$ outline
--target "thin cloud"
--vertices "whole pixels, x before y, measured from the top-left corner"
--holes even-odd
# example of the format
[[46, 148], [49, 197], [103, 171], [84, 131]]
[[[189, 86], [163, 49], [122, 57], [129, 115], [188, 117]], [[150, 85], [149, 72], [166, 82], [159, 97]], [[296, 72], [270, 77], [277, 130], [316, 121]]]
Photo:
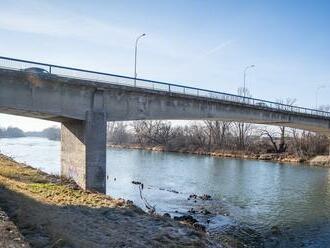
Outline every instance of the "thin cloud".
[[204, 56], [209, 56], [221, 50], [222, 50], [227, 47], [234, 43], [234, 41], [232, 40], [228, 40], [224, 42], [223, 42], [211, 49], [206, 52], [205, 52]]
[[[94, 18], [77, 14], [70, 9], [66, 10], [61, 9], [57, 6], [48, 2], [30, 0], [32, 1], [16, 1], [16, 4], [8, 4], [3, 6], [0, 10], [0, 29], [22, 33], [26, 33], [64, 38], [77, 39], [98, 45], [106, 46], [121, 50], [133, 49], [136, 36], [143, 32], [137, 28], [124, 26]], [[184, 58], [186, 53], [184, 46], [173, 45], [175, 42], [171, 42], [156, 34], [148, 34], [148, 30], [142, 30], [147, 33], [147, 38], [143, 41], [144, 47], [153, 52], [173, 59]]]
[[[0, 10], [0, 29], [12, 31], [52, 36], [75, 38], [86, 40], [90, 42], [106, 45], [125, 46], [125, 42], [131, 38], [132, 33], [136, 33], [136, 31], [120, 27], [91, 18], [82, 16], [71, 12], [67, 12], [60, 10], [55, 6], [42, 3], [42, 8], [34, 4], [33, 5], [29, 4], [25, 6], [27, 9], [29, 6], [29, 12], [23, 11], [24, 8], [24, 2], [22, 7], [21, 4], [19, 9], [13, 9], [9, 6]], [[112, 39], [109, 37], [116, 37], [116, 39]]]
[[233, 40], [227, 40], [210, 49], [209, 49], [206, 51], [191, 57], [190, 58], [189, 60], [186, 60], [186, 63], [182, 63], [180, 66], [181, 68], [185, 68], [187, 70], [191, 70], [192, 66], [198, 66], [199, 68], [204, 65], [202, 62], [203, 61], [208, 59], [208, 57], [226, 48], [231, 45], [236, 41]]

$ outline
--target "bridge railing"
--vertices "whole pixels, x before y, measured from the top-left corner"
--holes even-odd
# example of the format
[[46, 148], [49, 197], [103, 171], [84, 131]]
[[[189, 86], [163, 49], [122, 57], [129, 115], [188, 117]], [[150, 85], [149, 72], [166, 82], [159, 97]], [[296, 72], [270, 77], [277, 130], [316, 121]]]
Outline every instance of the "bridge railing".
[[88, 70], [81, 69], [48, 64], [24, 60], [5, 57], [0, 56], [0, 67], [13, 70], [27, 71], [30, 68], [38, 68], [43, 69], [43, 72], [39, 71], [38, 73], [45, 73], [65, 77], [96, 81], [104, 83], [108, 83], [155, 90], [173, 93], [177, 93], [214, 99], [242, 104], [270, 110], [278, 110], [293, 113], [305, 114], [309, 115], [326, 117], [330, 117], [330, 112], [314, 109], [301, 107], [275, 102], [232, 94], [193, 87], [150, 80], [130, 77], [119, 75]]

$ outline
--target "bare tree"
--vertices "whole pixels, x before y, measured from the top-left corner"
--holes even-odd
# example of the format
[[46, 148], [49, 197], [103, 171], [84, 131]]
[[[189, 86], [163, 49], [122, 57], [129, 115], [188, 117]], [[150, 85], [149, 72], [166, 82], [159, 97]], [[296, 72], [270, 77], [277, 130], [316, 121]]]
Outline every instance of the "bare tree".
[[280, 131], [279, 132], [274, 130], [267, 127], [266, 127], [262, 129], [261, 130], [260, 135], [262, 136], [266, 136], [269, 140], [273, 148], [274, 152], [278, 153], [282, 153], [286, 151], [288, 146], [287, 145], [285, 141], [285, 136], [286, 138], [285, 131], [285, 127], [279, 127]]
[[246, 150], [248, 142], [249, 137], [251, 136], [252, 132], [254, 126], [252, 124], [246, 123], [235, 122], [234, 124], [233, 122], [232, 128], [233, 134], [235, 138], [235, 145], [237, 149], [242, 150]]
[[292, 129], [291, 131], [293, 139], [292, 138], [292, 143], [291, 148], [298, 156], [303, 157], [309, 157], [320, 154], [328, 154], [329, 144], [329, 138], [324, 135], [317, 134], [312, 132], [299, 130], [295, 129]]
[[109, 123], [108, 128], [109, 138], [109, 142], [120, 144], [126, 144], [130, 142], [138, 143], [142, 146], [164, 146], [167, 150], [176, 151], [193, 151], [196, 149], [200, 149], [204, 151], [211, 151], [217, 149], [236, 150], [247, 151], [256, 153], [265, 152], [269, 152], [271, 148], [277, 153], [287, 152], [291, 154], [295, 154], [301, 157], [308, 157], [319, 154], [327, 154], [329, 147], [329, 142], [326, 136], [304, 131], [294, 129], [290, 130], [284, 127], [274, 127], [270, 128], [264, 127], [256, 129], [257, 125], [247, 124], [247, 123], [215, 121], [208, 120], [203, 122], [195, 122], [189, 125], [173, 127], [171, 122], [161, 121], [136, 121], [130, 126], [126, 123], [119, 122], [117, 123]]
[[229, 131], [229, 130], [231, 123], [232, 122], [218, 121], [212, 121], [208, 120], [204, 122], [209, 134], [209, 142], [213, 144], [215, 148], [224, 148], [224, 147], [226, 140], [226, 136]]
[[191, 124], [188, 128], [188, 126], [185, 127], [185, 131], [187, 134], [189, 141], [190, 144], [196, 148], [206, 148], [208, 143], [208, 137], [206, 129], [205, 131], [205, 126], [204, 126], [199, 123], [193, 123], [195, 124]]
[[127, 125], [128, 126], [125, 122], [109, 122], [107, 126], [107, 130], [108, 138], [107, 138], [109, 143], [118, 144], [122, 144], [129, 143], [130, 139], [130, 135], [127, 129]]
[[[269, 131], [269, 129], [263, 129], [262, 134], [269, 138], [270, 141], [276, 153], [283, 153], [287, 151], [288, 146], [286, 143], [286, 139], [287, 135], [286, 128], [285, 126], [280, 126], [279, 128], [279, 132], [273, 131]], [[283, 110], [290, 110], [293, 105], [295, 104], [296, 100], [297, 99], [288, 98], [284, 100], [281, 99], [277, 100], [278, 103], [283, 104], [282, 107]], [[279, 136], [279, 142], [276, 142], [276, 141]]]
[[[253, 125], [242, 122], [234, 122], [232, 126], [233, 134], [235, 137], [235, 147], [241, 150], [245, 150], [246, 148], [248, 137], [252, 128], [252, 126]], [[243, 95], [248, 98], [252, 97], [251, 93], [250, 92], [247, 88], [240, 87], [237, 91], [238, 95], [243, 96]], [[249, 100], [244, 98], [244, 101], [248, 101]]]
[[171, 123], [172, 122], [158, 121], [137, 121], [133, 122], [133, 128], [137, 138], [138, 142], [142, 145], [161, 145], [168, 146], [170, 141], [173, 137], [173, 129]]

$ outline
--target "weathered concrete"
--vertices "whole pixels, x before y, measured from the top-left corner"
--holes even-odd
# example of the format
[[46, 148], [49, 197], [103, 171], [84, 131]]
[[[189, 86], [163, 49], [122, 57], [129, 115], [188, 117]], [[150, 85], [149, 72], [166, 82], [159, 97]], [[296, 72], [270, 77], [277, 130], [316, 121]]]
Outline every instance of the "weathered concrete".
[[83, 188], [105, 191], [105, 161], [106, 121], [131, 120], [154, 120], [158, 119], [175, 120], [201, 120], [201, 119], [234, 121], [285, 126], [317, 132], [330, 136], [330, 118], [313, 115], [303, 114], [251, 105], [220, 100], [197, 96], [191, 96], [173, 92], [167, 92], [126, 86], [108, 83], [102, 83], [45, 74], [41, 75], [12, 70], [0, 69], [0, 112], [4, 113], [20, 115], [62, 122], [62, 174], [73, 177]]
[[88, 112], [85, 121], [77, 120], [73, 120], [62, 123], [61, 134], [61, 175], [72, 178], [84, 189], [94, 190], [105, 193], [106, 173], [106, 122], [105, 113], [101, 112]]
[[85, 120], [87, 111], [104, 110], [108, 121], [125, 120], [157, 119], [176, 120], [190, 120], [211, 119], [237, 121], [293, 127], [301, 129], [330, 134], [330, 118], [289, 112], [281, 110], [268, 109], [261, 106], [254, 106], [204, 97], [192, 96], [176, 93], [145, 89], [107, 83], [101, 83], [52, 75], [39, 75], [9, 70], [0, 70], [0, 112], [63, 122], [70, 119]]

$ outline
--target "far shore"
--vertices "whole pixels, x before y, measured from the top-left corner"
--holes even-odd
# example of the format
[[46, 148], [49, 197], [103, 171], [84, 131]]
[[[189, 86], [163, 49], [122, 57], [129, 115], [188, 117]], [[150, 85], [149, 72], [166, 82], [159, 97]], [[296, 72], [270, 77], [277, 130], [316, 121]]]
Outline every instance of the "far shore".
[[304, 165], [324, 167], [330, 167], [330, 156], [326, 155], [319, 155], [308, 158], [304, 157], [299, 157], [295, 155], [287, 153], [264, 153], [256, 154], [239, 151], [207, 151], [200, 149], [191, 150], [183, 149], [177, 149], [179, 150], [172, 149], [168, 149], [163, 146], [142, 146], [138, 144], [107, 144], [108, 147], [117, 148], [134, 149], [151, 151], [162, 152], [168, 152], [188, 154], [219, 157], [222, 158], [244, 159], [249, 160], [257, 160], [273, 162], [282, 163], [288, 163], [294, 165]]

